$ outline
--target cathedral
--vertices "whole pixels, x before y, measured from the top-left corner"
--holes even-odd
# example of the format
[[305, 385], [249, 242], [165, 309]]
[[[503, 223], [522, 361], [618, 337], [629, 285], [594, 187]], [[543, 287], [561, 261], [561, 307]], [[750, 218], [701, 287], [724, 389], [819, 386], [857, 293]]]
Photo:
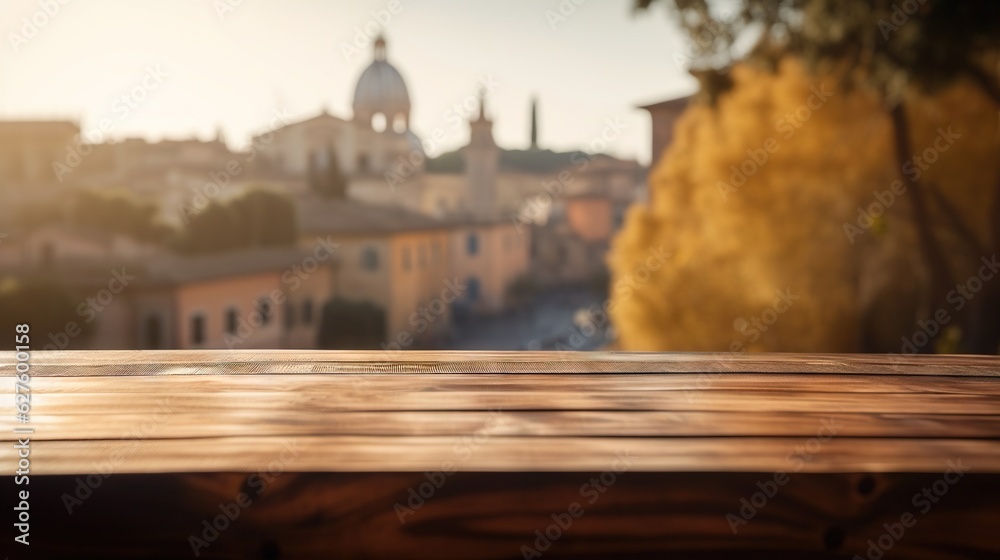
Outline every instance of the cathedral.
[[[282, 176], [301, 190], [309, 190], [305, 179], [314, 168], [335, 165], [347, 180], [346, 197], [371, 204], [395, 206], [435, 218], [462, 218], [518, 222], [538, 197], [551, 197], [552, 190], [545, 185], [562, 172], [573, 172], [572, 182], [559, 190], [557, 201], [546, 201], [546, 216], [575, 196], [608, 197], [614, 223], [620, 223], [625, 208], [637, 198], [637, 189], [641, 188], [644, 171], [637, 163], [600, 155], [552, 152], [538, 147], [536, 103], [531, 106], [532, 132], [528, 150], [504, 150], [496, 144], [493, 134], [493, 121], [487, 111], [485, 92], [479, 95], [478, 110], [468, 119], [469, 143], [459, 150], [428, 160], [420, 136], [411, 129], [411, 103], [408, 88], [400, 71], [389, 61], [386, 39], [380, 36], [374, 43], [371, 62], [360, 75], [354, 90], [351, 118], [341, 118], [324, 111], [315, 117], [288, 125], [253, 140], [262, 146], [263, 174], [277, 178]], [[583, 158], [586, 165], [576, 165]]]

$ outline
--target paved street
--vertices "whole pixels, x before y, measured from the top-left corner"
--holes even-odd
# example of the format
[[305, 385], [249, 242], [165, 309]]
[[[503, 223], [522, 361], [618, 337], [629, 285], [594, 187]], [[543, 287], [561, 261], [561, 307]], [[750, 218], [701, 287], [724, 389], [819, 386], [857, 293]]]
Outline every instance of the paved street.
[[521, 311], [490, 317], [478, 317], [465, 324], [455, 326], [452, 342], [446, 347], [457, 350], [595, 350], [606, 343], [606, 321], [599, 317], [589, 323], [574, 324], [574, 315], [587, 309], [599, 309], [604, 300], [592, 292], [580, 289], [557, 292], [548, 292], [538, 296], [535, 303]]

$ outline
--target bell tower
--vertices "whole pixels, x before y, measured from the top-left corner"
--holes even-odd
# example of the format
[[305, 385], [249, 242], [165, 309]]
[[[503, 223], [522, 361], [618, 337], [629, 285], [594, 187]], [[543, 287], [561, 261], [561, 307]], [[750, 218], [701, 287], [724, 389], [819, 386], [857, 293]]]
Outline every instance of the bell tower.
[[497, 216], [496, 186], [500, 155], [500, 151], [494, 140], [492, 133], [493, 123], [486, 115], [485, 92], [481, 90], [479, 97], [479, 112], [476, 119], [470, 121], [470, 140], [465, 150], [465, 173], [469, 196], [468, 197], [470, 209], [474, 216], [481, 218], [488, 218]]

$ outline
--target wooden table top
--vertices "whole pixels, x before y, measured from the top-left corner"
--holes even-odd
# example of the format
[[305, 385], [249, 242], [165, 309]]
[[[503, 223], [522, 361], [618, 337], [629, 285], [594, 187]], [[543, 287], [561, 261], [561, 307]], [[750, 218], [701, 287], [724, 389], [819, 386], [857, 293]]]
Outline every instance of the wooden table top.
[[[1000, 356], [919, 356], [893, 359], [879, 355], [410, 352], [389, 356], [380, 352], [250, 351], [38, 351], [31, 356], [31, 465], [32, 475], [93, 473], [110, 464], [116, 473], [257, 472], [296, 452], [284, 470], [300, 472], [438, 471], [447, 463], [459, 471], [602, 471], [624, 452], [631, 458], [633, 472], [773, 472], [794, 467], [802, 472], [944, 472], [948, 461], [962, 460], [975, 473], [1000, 473]], [[3, 359], [0, 413], [14, 427], [13, 355], [7, 352]], [[16, 465], [16, 450], [6, 443], [0, 447], [0, 462]], [[3, 431], [4, 442], [17, 441], [10, 429]]]

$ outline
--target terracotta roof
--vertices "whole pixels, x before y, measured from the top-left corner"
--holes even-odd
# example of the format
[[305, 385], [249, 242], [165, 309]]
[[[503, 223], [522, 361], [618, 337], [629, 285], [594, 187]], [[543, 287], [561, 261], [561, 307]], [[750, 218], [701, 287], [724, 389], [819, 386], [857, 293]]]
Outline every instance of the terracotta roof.
[[[39, 273], [50, 275], [64, 283], [80, 287], [89, 286], [101, 287], [107, 284], [115, 272], [125, 270], [124, 274], [135, 275], [135, 286], [139, 288], [180, 285], [269, 272], [282, 272], [314, 255], [314, 249], [303, 249], [296, 247], [277, 247], [273, 248], [260, 248], [193, 256], [165, 254], [143, 259], [123, 259], [113, 258], [78, 260], [70, 259], [60, 260], [48, 266], [11, 271], [16, 276], [26, 276]], [[338, 256], [335, 249], [333, 257], [324, 262], [335, 263]]]

